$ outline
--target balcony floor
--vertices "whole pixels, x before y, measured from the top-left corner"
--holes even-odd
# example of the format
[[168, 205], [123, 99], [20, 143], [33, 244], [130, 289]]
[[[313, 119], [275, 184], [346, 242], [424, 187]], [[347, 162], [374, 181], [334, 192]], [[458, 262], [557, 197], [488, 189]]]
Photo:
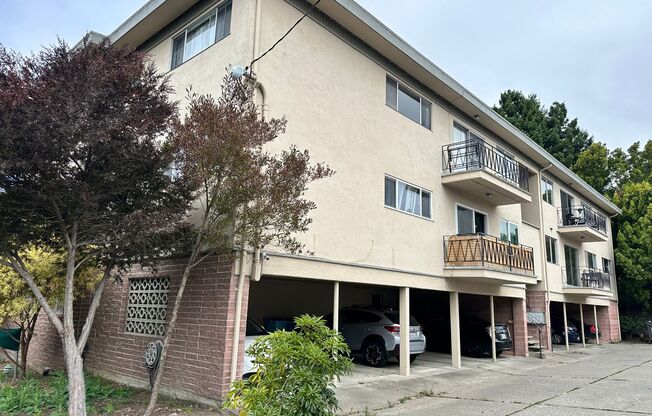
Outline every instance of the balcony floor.
[[530, 273], [522, 273], [506, 270], [502, 270], [478, 266], [444, 266], [444, 273], [452, 278], [475, 281], [493, 282], [499, 284], [537, 284], [537, 277]]
[[457, 172], [444, 172], [442, 175], [442, 183], [446, 185], [460, 190], [471, 195], [474, 195], [490, 204], [497, 206], [532, 202], [532, 197], [530, 193], [520, 188], [514, 183], [508, 181], [496, 175], [481, 169], [465, 170]]
[[587, 225], [583, 225], [561, 226], [561, 224], [558, 228], [558, 233], [563, 236], [573, 241], [581, 243], [596, 242], [604, 242], [608, 241], [608, 236], [592, 228]]

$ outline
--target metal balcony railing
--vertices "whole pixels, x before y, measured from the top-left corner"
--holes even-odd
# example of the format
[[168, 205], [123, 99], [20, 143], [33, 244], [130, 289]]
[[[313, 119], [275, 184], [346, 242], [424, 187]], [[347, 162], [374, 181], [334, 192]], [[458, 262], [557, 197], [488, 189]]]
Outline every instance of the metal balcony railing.
[[579, 206], [575, 206], [558, 208], [558, 212], [559, 226], [572, 226], [585, 225], [603, 234], [607, 235], [607, 217], [584, 205]]
[[530, 247], [501, 240], [497, 237], [483, 234], [444, 235], [445, 267], [477, 267], [511, 271], [526, 274], [534, 275], [534, 262], [533, 249]]
[[582, 267], [562, 267], [562, 276], [566, 285], [574, 287], [602, 289], [611, 290], [611, 276], [610, 274], [599, 269]]
[[529, 176], [527, 168], [522, 165], [498, 150], [493, 146], [480, 139], [471, 139], [467, 141], [444, 145], [442, 149], [442, 163], [444, 172], [450, 173], [481, 169], [489, 171], [498, 176], [514, 184], [525, 191], [529, 191]]

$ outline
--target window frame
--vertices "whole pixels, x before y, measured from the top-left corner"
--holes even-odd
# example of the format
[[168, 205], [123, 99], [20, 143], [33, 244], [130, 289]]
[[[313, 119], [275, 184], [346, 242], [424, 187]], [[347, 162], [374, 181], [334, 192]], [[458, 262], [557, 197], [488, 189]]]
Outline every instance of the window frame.
[[[546, 261], [549, 263], [557, 265], [559, 264], [558, 252], [557, 247], [557, 239], [547, 235], [545, 235], [545, 239]], [[549, 252], [549, 248], [551, 249]]]
[[[520, 244], [520, 235], [519, 231], [520, 227], [520, 224], [516, 223], [516, 222], [501, 218], [498, 220], [499, 228], [498, 237], [501, 241], [506, 242], [508, 242], [512, 244]], [[506, 223], [507, 225], [507, 240], [502, 240], [501, 235], [500, 229], [501, 223]], [[511, 238], [511, 226], [514, 226], [516, 229], [516, 233], [517, 241], [512, 243]]]
[[[225, 0], [206, 11], [186, 25], [172, 36], [171, 37], [170, 70], [171, 71], [181, 66], [203, 52], [227, 37], [231, 34], [231, 21], [233, 9], [232, 0]], [[215, 20], [215, 38], [213, 42], [205, 48], [188, 58], [184, 59], [187, 42], [187, 36], [188, 32], [193, 30], [205, 23], [206, 21], [211, 19], [212, 16]], [[231, 7], [231, 11], [229, 15], [228, 32], [224, 33], [224, 36], [218, 39], [217, 35], [218, 25], [218, 18], [220, 10], [229, 6]], [[181, 62], [175, 66], [174, 44], [176, 40], [183, 36], [183, 49]]]
[[550, 186], [550, 201], [547, 200], [545, 196], [547, 195], [547, 189], [542, 189], [542, 200], [547, 203], [554, 206], [554, 181], [553, 181], [549, 178], [545, 176], [541, 175], [541, 181], [542, 185], [544, 183]]
[[[390, 108], [399, 113], [405, 117], [427, 129], [432, 131], [432, 110], [433, 102], [424, 97], [424, 96], [397, 79], [397, 78], [386, 73], [385, 93], [386, 91], [385, 100], [385, 105]], [[419, 121], [415, 120], [400, 110], [398, 105], [399, 101], [399, 92], [402, 88], [403, 93], [409, 96], [419, 97]], [[396, 99], [393, 105], [389, 105], [388, 100], [387, 87], [391, 79], [395, 86], [395, 95]], [[430, 109], [428, 118], [424, 118], [424, 104]], [[426, 119], [428, 123], [424, 123]]]
[[[432, 216], [433, 212], [432, 209], [433, 195], [432, 191], [409, 182], [403, 180], [385, 173], [383, 183], [383, 192], [384, 196], [383, 201], [384, 207], [393, 210], [420, 218], [432, 221]], [[419, 215], [399, 208], [398, 199], [398, 190], [399, 182], [405, 185], [419, 190]], [[385, 183], [388, 179], [394, 181], [394, 206], [388, 205], [386, 204]], [[423, 216], [423, 194], [425, 193], [429, 194], [428, 209], [430, 216]]]
[[[488, 221], [489, 217], [487, 213], [476, 209], [469, 206], [464, 205], [460, 203], [455, 203], [455, 225], [456, 235], [468, 235], [466, 234], [460, 234], [459, 230], [459, 226], [458, 207], [472, 211], [474, 213], [473, 217], [473, 226], [474, 234], [482, 234], [487, 235], [487, 229]], [[485, 230], [481, 233], [475, 232], [475, 230], [477, 225], [475, 215], [480, 214], [484, 216], [484, 226]]]
[[[608, 258], [602, 257], [602, 271], [607, 274], [612, 275], [613, 271], [612, 264], [612, 260]], [[608, 271], [607, 268], [605, 267], [605, 263], [609, 264], [608, 265]]]
[[[601, 269], [599, 267], [598, 269], [597, 258], [598, 258], [596, 254], [592, 252], [585, 250], [586, 268], [592, 271], [599, 270]], [[593, 267], [590, 267], [590, 263], [589, 258], [593, 259]]]

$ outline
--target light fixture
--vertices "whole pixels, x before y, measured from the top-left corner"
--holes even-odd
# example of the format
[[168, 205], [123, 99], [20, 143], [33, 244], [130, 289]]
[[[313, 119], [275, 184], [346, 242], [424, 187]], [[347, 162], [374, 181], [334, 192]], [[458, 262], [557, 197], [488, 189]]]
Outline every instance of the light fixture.
[[486, 192], [486, 197], [490, 198], [493, 197], [493, 193], [489, 192], [487, 194]]
[[247, 69], [242, 67], [243, 66], [232, 66], [230, 69], [230, 76], [234, 79], [240, 79], [245, 73]]
[[472, 117], [477, 121], [480, 119], [480, 115], [476, 114]]

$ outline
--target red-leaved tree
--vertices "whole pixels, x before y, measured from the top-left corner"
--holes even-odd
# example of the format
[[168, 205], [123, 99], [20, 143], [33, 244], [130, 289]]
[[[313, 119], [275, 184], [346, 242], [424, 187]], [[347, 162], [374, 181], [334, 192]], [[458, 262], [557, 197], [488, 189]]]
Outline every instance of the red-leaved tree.
[[[62, 342], [68, 381], [69, 415], [86, 415], [82, 356], [104, 288], [110, 278], [136, 264], [150, 264], [154, 258], [170, 252], [169, 238], [185, 221], [189, 199], [182, 183], [173, 181], [169, 174], [171, 155], [161, 146], [160, 139], [167, 133], [176, 112], [176, 105], [168, 99], [171, 90], [166, 79], [159, 74], [143, 53], [102, 43], [98, 45], [85, 42], [80, 47], [72, 49], [62, 42], [30, 57], [21, 57], [0, 46], [0, 218], [0, 263], [15, 270], [27, 284], [54, 326]], [[59, 318], [36, 283], [29, 266], [20, 253], [25, 246], [37, 246], [65, 253], [63, 319]], [[91, 263], [102, 270], [83, 326], [76, 337], [73, 322], [73, 292], [83, 264]]]
[[[169, 344], [175, 330], [177, 315], [191, 270], [209, 255], [230, 253], [236, 248], [242, 258], [245, 250], [253, 250], [273, 245], [293, 253], [302, 250], [302, 244], [296, 239], [296, 235], [307, 230], [311, 220], [308, 215], [316, 204], [305, 198], [304, 194], [310, 182], [333, 175], [333, 171], [322, 163], [311, 164], [308, 151], [301, 151], [294, 147], [275, 153], [267, 152], [264, 147], [285, 131], [286, 119], [263, 119], [254, 102], [254, 90], [251, 84], [227, 76], [223, 78], [222, 94], [217, 98], [189, 94], [188, 116], [173, 123], [169, 143], [174, 154], [178, 181], [188, 185], [193, 190], [196, 201], [194, 237], [170, 318], [146, 416], [154, 410], [163, 373]], [[239, 294], [243, 290], [239, 282]]]

